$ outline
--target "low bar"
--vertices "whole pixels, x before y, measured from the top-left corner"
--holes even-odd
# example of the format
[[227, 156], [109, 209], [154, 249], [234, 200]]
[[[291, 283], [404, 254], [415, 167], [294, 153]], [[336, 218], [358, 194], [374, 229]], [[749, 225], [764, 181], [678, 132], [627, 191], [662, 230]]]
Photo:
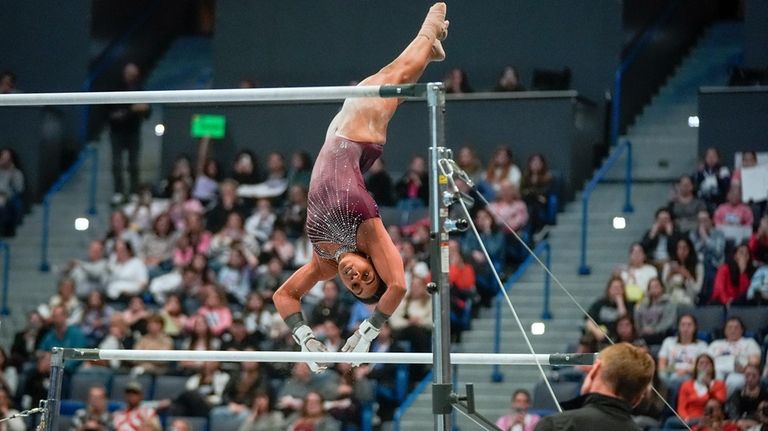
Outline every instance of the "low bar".
[[307, 101], [337, 101], [354, 97], [413, 98], [425, 98], [427, 84], [405, 84], [402, 85], [354, 86], [298, 87], [242, 89], [217, 89], [149, 91], [100, 92], [23, 93], [0, 94], [0, 106], [86, 105], [149, 103], [233, 103], [256, 102]]
[[[63, 358], [73, 360], [122, 360], [145, 361], [209, 361], [232, 362], [276, 362], [291, 363], [309, 361], [324, 363], [352, 363], [431, 364], [433, 360], [432, 353], [354, 353], [332, 352], [231, 351], [149, 350], [93, 349], [79, 349], [65, 348]], [[536, 365], [536, 358], [543, 364], [554, 366], [564, 366], [590, 364], [594, 362], [597, 354], [539, 354], [535, 355], [525, 354], [455, 353], [451, 353], [451, 363], [466, 365]]]

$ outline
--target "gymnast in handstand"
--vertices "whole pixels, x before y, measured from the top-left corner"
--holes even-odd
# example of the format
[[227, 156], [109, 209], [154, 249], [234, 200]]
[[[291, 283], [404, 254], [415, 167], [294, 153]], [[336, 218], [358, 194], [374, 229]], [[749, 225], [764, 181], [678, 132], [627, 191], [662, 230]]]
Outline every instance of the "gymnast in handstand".
[[[341, 110], [331, 122], [313, 169], [309, 188], [306, 230], [314, 248], [312, 260], [297, 270], [274, 294], [274, 304], [303, 351], [317, 352], [327, 350], [316, 338], [301, 314], [301, 298], [318, 282], [339, 276], [346, 287], [362, 302], [377, 305], [372, 316], [363, 322], [342, 348], [342, 352], [367, 352], [383, 324], [395, 310], [405, 294], [405, 280], [402, 259], [381, 220], [376, 203], [365, 187], [363, 175], [381, 154], [386, 140], [387, 126], [402, 99], [392, 98], [350, 98], [345, 101]], [[437, 3], [431, 7], [417, 36], [394, 61], [358, 85], [378, 85], [416, 83], [430, 62], [444, 60], [445, 54], [441, 42], [447, 35], [446, 4]], [[322, 366], [308, 362], [313, 371], [322, 370]]]

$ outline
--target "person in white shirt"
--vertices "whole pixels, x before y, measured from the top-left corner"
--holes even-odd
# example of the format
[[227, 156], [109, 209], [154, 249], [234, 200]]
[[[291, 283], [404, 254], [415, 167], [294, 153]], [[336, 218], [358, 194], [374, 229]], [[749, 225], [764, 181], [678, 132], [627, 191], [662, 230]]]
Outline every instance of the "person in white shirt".
[[148, 270], [143, 261], [135, 256], [131, 243], [122, 239], [117, 239], [114, 246], [115, 252], [109, 263], [109, 274], [106, 291], [108, 297], [112, 300], [125, 300], [129, 297], [141, 293], [145, 288], [148, 282]]
[[707, 344], [696, 338], [697, 330], [697, 322], [694, 316], [690, 314], [683, 314], [678, 317], [678, 335], [665, 338], [658, 354], [658, 367], [659, 377], [668, 388], [678, 386], [684, 381], [692, 378], [696, 357], [707, 351]]
[[502, 416], [496, 421], [496, 426], [505, 431], [532, 431], [540, 419], [539, 415], [528, 412], [531, 399], [529, 392], [523, 389], [518, 389], [513, 393], [511, 401], [511, 410], [510, 414]]
[[658, 277], [658, 272], [655, 266], [648, 264], [646, 254], [642, 246], [639, 242], [635, 242], [630, 246], [628, 263], [617, 268], [616, 274], [620, 276], [625, 284], [625, 289], [628, 300], [636, 303], [640, 302], [647, 292], [648, 284], [651, 279]]
[[745, 380], [743, 372], [745, 367], [751, 364], [760, 367], [761, 352], [760, 347], [754, 339], [743, 336], [745, 329], [743, 321], [738, 317], [734, 316], [729, 318], [726, 322], [724, 329], [725, 338], [713, 341], [708, 348], [708, 352], [715, 360], [717, 379], [725, 379], [729, 397], [735, 391], [740, 389], [744, 386]]

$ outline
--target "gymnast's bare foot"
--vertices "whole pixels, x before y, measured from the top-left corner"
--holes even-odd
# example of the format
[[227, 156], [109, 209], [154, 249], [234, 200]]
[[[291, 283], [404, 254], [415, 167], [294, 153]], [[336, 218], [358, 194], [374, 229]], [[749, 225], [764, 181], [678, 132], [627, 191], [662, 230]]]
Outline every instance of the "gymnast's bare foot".
[[446, 56], [444, 49], [440, 40], [434, 40], [432, 47], [432, 52], [430, 57], [430, 61], [437, 62], [443, 61]]
[[445, 19], [447, 10], [446, 4], [442, 2], [434, 4], [430, 9], [425, 19], [419, 34], [422, 34], [431, 39], [433, 38], [440, 41], [444, 40], [447, 36], [449, 22]]

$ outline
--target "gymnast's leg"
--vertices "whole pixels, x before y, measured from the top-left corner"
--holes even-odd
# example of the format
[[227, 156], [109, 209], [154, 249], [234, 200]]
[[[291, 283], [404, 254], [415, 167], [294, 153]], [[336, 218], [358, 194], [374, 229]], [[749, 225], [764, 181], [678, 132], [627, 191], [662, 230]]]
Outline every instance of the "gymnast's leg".
[[[441, 43], [447, 36], [449, 22], [445, 20], [446, 12], [446, 3], [436, 3], [430, 9], [419, 32], [415, 38], [396, 59], [375, 74], [361, 81], [359, 85], [377, 85], [414, 83], [420, 78], [428, 64], [433, 61], [441, 61], [446, 57]], [[388, 123], [401, 100], [393, 98], [352, 98], [346, 100], [341, 111], [332, 124], [332, 128], [335, 133], [348, 139], [361, 142], [382, 143], [386, 142], [386, 132]]]

